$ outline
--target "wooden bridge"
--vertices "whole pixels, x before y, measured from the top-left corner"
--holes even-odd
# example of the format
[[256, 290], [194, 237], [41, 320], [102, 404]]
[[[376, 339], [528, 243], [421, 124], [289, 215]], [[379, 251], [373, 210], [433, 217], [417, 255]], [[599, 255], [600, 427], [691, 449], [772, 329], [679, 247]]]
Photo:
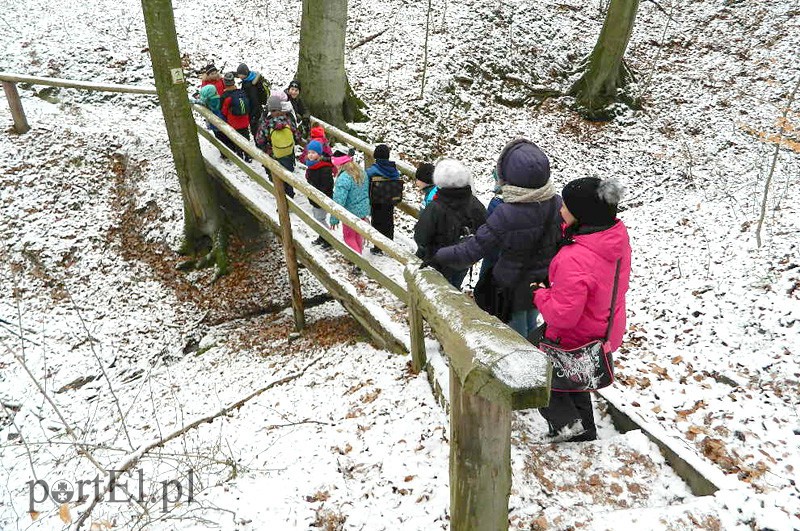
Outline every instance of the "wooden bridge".
[[[287, 171], [206, 108], [195, 104], [194, 112], [226, 134], [234, 143], [253, 158], [254, 163], [245, 163], [203, 127], [197, 126], [207, 170], [229, 195], [282, 240], [290, 283], [296, 328], [301, 332], [304, 325], [302, 293], [297, 264], [301, 264], [337, 299], [381, 347], [393, 352], [411, 354], [413, 371], [426, 370], [435, 393], [451, 414], [450, 499], [451, 528], [455, 530], [499, 530], [508, 528], [508, 502], [511, 485], [510, 447], [512, 410], [543, 407], [549, 401], [550, 365], [544, 355], [505, 324], [480, 310], [469, 297], [452, 287], [437, 271], [419, 268], [420, 262], [409, 250], [413, 244], [390, 240], [307, 183], [304, 178]], [[696, 495], [712, 494], [726, 483], [722, 474], [710, 476], [695, 453], [665, 433], [651, 428], [644, 433], [660, 446], [665, 457]], [[17, 133], [25, 133], [29, 128], [15, 83], [25, 83], [93, 90], [156, 95], [155, 87], [101, 84], [0, 73]], [[355, 230], [369, 242], [383, 250], [385, 256], [361, 257], [310, 215], [310, 200]], [[611, 388], [601, 392], [618, 427], [623, 431], [641, 427], [640, 419], [618, 390]], [[346, 143], [362, 152], [367, 165], [371, 162], [374, 146], [313, 117], [330, 138]], [[418, 208], [403, 202], [397, 207], [405, 216], [418, 217]], [[399, 161], [397, 167], [409, 180], [414, 178], [415, 168]], [[318, 235], [331, 244], [332, 250], [322, 250], [311, 243]], [[289, 183], [299, 193], [294, 199], [286, 196], [281, 182]], [[366, 282], [348, 272], [353, 263], [366, 274]], [[220, 164], [215, 149], [223, 153], [233, 164]], [[273, 181], [266, 180], [259, 165], [269, 168]]]

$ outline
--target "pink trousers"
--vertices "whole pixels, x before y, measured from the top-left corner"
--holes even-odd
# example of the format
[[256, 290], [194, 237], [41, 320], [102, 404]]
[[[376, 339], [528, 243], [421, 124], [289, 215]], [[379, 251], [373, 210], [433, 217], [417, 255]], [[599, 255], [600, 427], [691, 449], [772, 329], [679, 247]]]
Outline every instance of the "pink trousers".
[[[363, 249], [363, 237], [354, 230], [348, 226], [342, 223], [343, 237], [345, 243], [353, 249], [359, 254], [361, 254]], [[367, 218], [361, 218], [365, 220]]]

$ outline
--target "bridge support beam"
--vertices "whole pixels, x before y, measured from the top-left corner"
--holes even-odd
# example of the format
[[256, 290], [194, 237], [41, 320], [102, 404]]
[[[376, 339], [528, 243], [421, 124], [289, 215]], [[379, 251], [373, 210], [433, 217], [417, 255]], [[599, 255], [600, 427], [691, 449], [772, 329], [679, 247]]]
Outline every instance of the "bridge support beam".
[[464, 388], [455, 370], [450, 368], [450, 431], [451, 441], [450, 464], [450, 495], [451, 527], [453, 531], [479, 530], [484, 531], [499, 531], [508, 529], [508, 501], [512, 483], [510, 459], [511, 409], [509, 404], [494, 403]]
[[292, 305], [295, 325], [295, 331], [299, 332], [305, 328], [305, 322], [303, 302], [296, 254], [292, 231], [287, 198], [283, 181], [279, 176], [273, 173], [274, 193], [276, 200], [281, 232], [281, 237], [288, 273], [291, 290]]
[[18, 91], [15, 83], [6, 81], [2, 81], [3, 90], [7, 99], [14, 123], [14, 129], [19, 134], [23, 134], [29, 131], [30, 127], [27, 121]]

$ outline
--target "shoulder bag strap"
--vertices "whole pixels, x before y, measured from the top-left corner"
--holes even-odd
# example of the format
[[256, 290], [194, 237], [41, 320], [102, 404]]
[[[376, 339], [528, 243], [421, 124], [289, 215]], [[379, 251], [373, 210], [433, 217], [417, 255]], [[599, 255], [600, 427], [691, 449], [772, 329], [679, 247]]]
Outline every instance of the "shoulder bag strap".
[[618, 284], [621, 264], [621, 259], [618, 259], [616, 263], [615, 275], [614, 279], [611, 303], [610, 308], [610, 313], [608, 325], [606, 332], [604, 341], [607, 342], [609, 341], [611, 332], [613, 326], [615, 309], [616, 305]]

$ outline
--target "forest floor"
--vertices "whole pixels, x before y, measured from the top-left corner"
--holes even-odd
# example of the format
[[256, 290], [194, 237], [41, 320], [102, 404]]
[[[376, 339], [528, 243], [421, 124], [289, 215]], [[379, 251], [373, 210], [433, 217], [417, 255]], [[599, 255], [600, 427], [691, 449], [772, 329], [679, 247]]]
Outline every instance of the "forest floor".
[[[549, 153], [557, 186], [584, 175], [617, 176], [629, 188], [621, 216], [630, 230], [634, 250], [627, 339], [619, 353], [619, 389], [648, 421], [672, 433], [729, 476], [736, 489], [695, 498], [669, 472], [640, 433], [617, 434], [601, 416], [601, 442], [553, 447], [527, 438], [539, 421], [534, 411], [516, 415], [510, 523], [517, 529], [611, 529], [627, 521], [642, 529], [800, 529], [800, 415], [800, 271], [799, 102], [787, 107], [797, 76], [800, 18], [796, 2], [643, 2], [626, 58], [639, 75], [643, 111], [625, 111], [613, 123], [587, 123], [572, 112], [569, 98], [535, 99], [536, 88], [567, 88], [570, 67], [590, 49], [603, 21], [597, 2], [433, 2], [426, 85], [420, 99], [426, 4], [395, 1], [380, 2], [350, 1], [347, 49], [388, 26], [386, 33], [347, 52], [347, 67], [352, 85], [369, 106], [363, 136], [392, 144], [395, 156], [419, 162], [445, 154], [461, 158], [475, 171], [476, 193], [485, 201], [491, 197], [491, 165], [507, 140], [525, 135]], [[410, 375], [406, 359], [375, 349], [352, 319], [302, 271], [310, 331], [293, 341], [287, 286], [276, 241], [234, 241], [232, 274], [212, 284], [210, 272], [176, 272], [182, 218], [180, 197], [159, 109], [153, 98], [20, 86], [32, 132], [19, 137], [6, 130], [0, 158], [0, 527], [52, 529], [59, 521], [58, 505], [40, 502], [29, 512], [29, 480], [91, 480], [98, 471], [70, 445], [63, 426], [14, 355], [21, 357], [95, 458], [108, 467], [133, 447], [238, 400], [254, 390], [286, 377], [295, 378], [145, 458], [147, 500], [138, 506], [101, 504], [96, 515], [124, 527], [147, 509], [146, 528], [301, 529], [447, 529], [449, 444], [446, 413], [434, 401], [425, 377]], [[37, 1], [6, 6], [2, 18], [0, 70], [93, 81], [151, 83], [149, 56], [138, 1], [51, 4]], [[212, 60], [231, 69], [243, 59], [281, 87], [294, 73], [301, 2], [241, 4], [247, 18], [218, 17], [219, 3], [173, 1], [182, 52], [190, 70]], [[160, 481], [188, 484], [191, 468], [196, 500], [161, 512]], [[756, 234], [763, 205], [766, 212], [758, 246]], [[0, 119], [10, 125], [10, 114], [1, 100]], [[773, 177], [766, 203], [762, 200], [768, 174]]]

